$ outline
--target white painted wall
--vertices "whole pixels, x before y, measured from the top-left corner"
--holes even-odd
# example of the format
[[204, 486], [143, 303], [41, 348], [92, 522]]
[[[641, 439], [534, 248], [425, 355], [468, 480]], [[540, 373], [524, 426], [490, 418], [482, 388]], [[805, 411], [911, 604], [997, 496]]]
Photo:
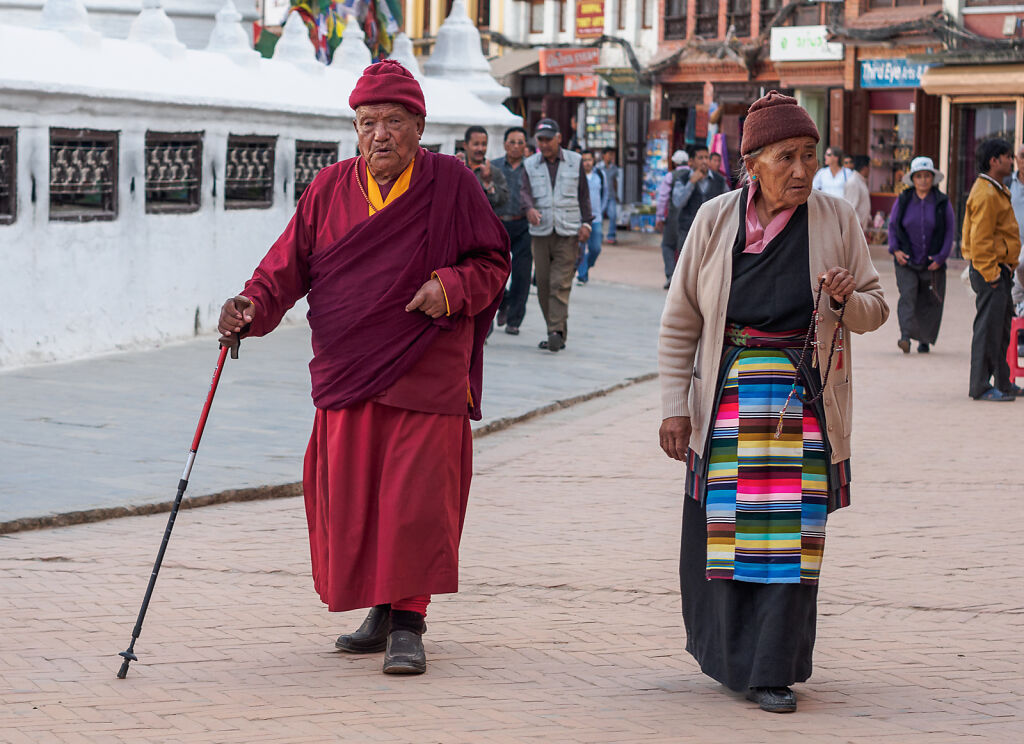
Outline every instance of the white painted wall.
[[[163, 8], [175, 24], [179, 39], [189, 48], [198, 49], [205, 48], [214, 24], [214, 16], [223, 4], [223, 0], [162, 0]], [[141, 9], [141, 0], [84, 0], [84, 4], [90, 15], [92, 27], [106, 37], [122, 39], [127, 38], [130, 25]], [[0, 23], [33, 27], [38, 25], [44, 0], [0, 0]], [[257, 0], [235, 0], [235, 4], [247, 25], [259, 18]]]
[[[339, 141], [342, 159], [355, 155], [356, 143], [347, 99], [356, 78], [352, 71], [259, 59], [240, 65], [222, 53], [188, 51], [173, 60], [144, 44], [106, 39], [79, 44], [63, 33], [0, 25], [0, 127], [18, 128], [17, 215], [12, 225], [0, 225], [0, 368], [83, 357], [120, 349], [141, 348], [191, 337], [197, 312], [201, 331], [213, 330], [222, 300], [237, 292], [292, 215], [295, 139]], [[83, 223], [49, 221], [49, 129], [53, 127], [119, 131], [118, 219]], [[146, 131], [204, 131], [202, 205], [195, 214], [145, 214], [144, 140]], [[487, 126], [497, 156], [504, 128], [522, 122], [502, 107], [484, 103], [454, 81], [425, 77], [421, 80], [427, 103], [427, 127], [422, 141], [450, 154], [469, 123]], [[224, 161], [228, 134], [277, 135], [274, 204], [270, 209], [223, 210]], [[301, 307], [290, 316], [302, 323]]]

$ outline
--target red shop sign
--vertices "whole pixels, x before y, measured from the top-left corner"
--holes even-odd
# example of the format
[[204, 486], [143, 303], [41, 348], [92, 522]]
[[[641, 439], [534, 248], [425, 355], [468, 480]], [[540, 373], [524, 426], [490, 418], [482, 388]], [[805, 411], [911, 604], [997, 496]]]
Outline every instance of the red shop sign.
[[581, 97], [594, 98], [599, 96], [600, 80], [600, 76], [589, 74], [566, 74], [564, 78], [564, 88], [563, 95], [566, 97]]
[[595, 66], [599, 63], [600, 51], [596, 46], [591, 48], [575, 48], [541, 49], [539, 59], [541, 75], [553, 75], [571, 73], [592, 73]]
[[602, 36], [604, 30], [605, 5], [603, 0], [576, 0], [576, 36], [582, 38]]

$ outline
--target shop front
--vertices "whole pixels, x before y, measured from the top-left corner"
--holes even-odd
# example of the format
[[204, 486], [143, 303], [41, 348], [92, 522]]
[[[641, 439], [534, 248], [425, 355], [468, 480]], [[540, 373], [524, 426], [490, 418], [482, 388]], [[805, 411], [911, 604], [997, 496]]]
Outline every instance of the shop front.
[[962, 219], [968, 193], [978, 174], [975, 159], [978, 144], [995, 136], [1007, 140], [1016, 149], [1020, 147], [1024, 138], [1024, 64], [1019, 64], [960, 65], [930, 68], [924, 74], [922, 84], [927, 93], [941, 97], [941, 135], [939, 167], [947, 176], [947, 190], [958, 217], [958, 226]]
[[926, 93], [920, 86], [927, 64], [909, 62], [903, 58], [859, 59], [859, 87], [866, 93], [867, 119], [863, 126], [866, 137], [866, 154], [871, 161], [868, 183], [871, 199], [872, 213], [887, 219], [897, 195], [907, 187], [902, 180], [915, 156], [927, 156], [937, 163], [939, 151], [939, 99]]

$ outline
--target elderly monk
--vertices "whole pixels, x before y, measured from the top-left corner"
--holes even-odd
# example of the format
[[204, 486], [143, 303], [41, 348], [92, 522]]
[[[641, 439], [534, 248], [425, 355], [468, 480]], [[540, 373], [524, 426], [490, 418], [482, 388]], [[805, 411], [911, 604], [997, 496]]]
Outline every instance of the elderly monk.
[[740, 145], [748, 184], [702, 205], [687, 236], [671, 284], [661, 322], [659, 361], [663, 406], [660, 444], [669, 457], [686, 462], [680, 567], [682, 610], [687, 637], [686, 647], [706, 674], [772, 712], [794, 712], [797, 700], [789, 685], [809, 678], [815, 634], [816, 597], [828, 513], [849, 504], [852, 365], [849, 333], [866, 333], [881, 326], [889, 312], [856, 215], [849, 202], [812, 189], [819, 134], [810, 116], [792, 98], [773, 91], [750, 106]]
[[426, 152], [418, 146], [425, 125], [425, 103], [419, 84], [400, 63], [385, 61], [367, 67], [350, 96], [360, 155], [324, 168], [301, 196], [293, 217], [238, 296], [224, 303], [218, 329], [226, 336], [261, 336], [273, 330], [297, 299], [307, 296], [314, 357], [309, 365], [316, 413], [305, 460], [303, 482], [315, 589], [331, 612], [372, 607], [360, 629], [337, 639], [336, 647], [351, 653], [384, 652], [384, 673], [419, 674], [427, 668], [421, 636], [430, 595], [457, 592], [459, 546], [470, 487], [472, 446], [469, 418], [480, 419], [483, 343], [509, 274], [509, 239], [472, 172], [453, 157]]

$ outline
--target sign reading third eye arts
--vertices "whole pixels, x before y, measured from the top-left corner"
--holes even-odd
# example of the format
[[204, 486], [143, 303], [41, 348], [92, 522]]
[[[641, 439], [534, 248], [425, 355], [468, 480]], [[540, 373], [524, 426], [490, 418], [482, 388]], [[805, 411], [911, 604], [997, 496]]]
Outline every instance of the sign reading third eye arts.
[[873, 60], [861, 60], [861, 87], [866, 89], [873, 88], [915, 88], [920, 87], [923, 74], [930, 65], [918, 63], [912, 63], [905, 59], [877, 59]]

